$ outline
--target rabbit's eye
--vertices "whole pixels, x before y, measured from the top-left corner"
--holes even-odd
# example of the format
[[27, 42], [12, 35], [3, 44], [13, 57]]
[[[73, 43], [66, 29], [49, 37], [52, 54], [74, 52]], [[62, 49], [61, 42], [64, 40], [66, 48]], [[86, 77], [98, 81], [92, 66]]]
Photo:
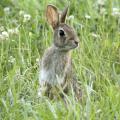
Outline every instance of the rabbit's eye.
[[63, 30], [59, 30], [59, 34], [60, 36], [64, 36], [65, 34]]

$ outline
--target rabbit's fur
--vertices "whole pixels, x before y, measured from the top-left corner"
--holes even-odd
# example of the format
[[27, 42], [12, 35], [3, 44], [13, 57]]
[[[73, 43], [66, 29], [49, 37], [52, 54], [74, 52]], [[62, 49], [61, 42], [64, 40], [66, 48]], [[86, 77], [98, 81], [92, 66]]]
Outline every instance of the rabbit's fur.
[[46, 51], [43, 56], [40, 67], [41, 67], [39, 79], [40, 85], [40, 92], [45, 93], [48, 95], [51, 94], [55, 95], [53, 94], [59, 93], [58, 87], [59, 88], [63, 89], [61, 90], [67, 93], [68, 89], [72, 83], [73, 79], [72, 80], [72, 75], [71, 56], [71, 50], [77, 47], [78, 45], [78, 38], [73, 28], [66, 24], [65, 25], [65, 20], [68, 9], [68, 7], [66, 7], [64, 11], [60, 14], [55, 6], [51, 5], [49, 5], [47, 6], [46, 15], [48, 22], [52, 27], [54, 31], [53, 45], [49, 48]]

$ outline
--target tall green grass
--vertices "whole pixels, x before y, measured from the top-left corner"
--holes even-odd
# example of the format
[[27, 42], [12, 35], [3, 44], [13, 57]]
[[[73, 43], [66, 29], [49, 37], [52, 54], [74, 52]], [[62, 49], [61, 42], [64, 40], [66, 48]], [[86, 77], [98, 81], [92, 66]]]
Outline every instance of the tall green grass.
[[[4, 31], [8, 32], [10, 29], [17, 28], [19, 32], [15, 33], [9, 34], [8, 39], [4, 34], [4, 38], [0, 38], [0, 120], [67, 120], [120, 120], [120, 4], [119, 0], [110, 0], [106, 1], [104, 5], [98, 5], [97, 1], [93, 0], [72, 0], [68, 1], [47, 0], [44, 1], [40, 0], [0, 0], [0, 35], [2, 35]], [[52, 42], [52, 29], [48, 25], [45, 18], [45, 11], [47, 4], [52, 4], [56, 5], [59, 9], [63, 9], [69, 3], [69, 15], [67, 21], [67, 23], [74, 27], [77, 32], [79, 37], [80, 45], [75, 51], [74, 49], [72, 56], [73, 60], [74, 70], [81, 85], [83, 93], [83, 98], [82, 102], [75, 101], [74, 96], [68, 96], [68, 103], [67, 108], [64, 104], [62, 100], [57, 101], [53, 100], [50, 100], [46, 97], [38, 98], [37, 92], [39, 87], [38, 79], [39, 73], [39, 59], [43, 56], [44, 50], [50, 46]], [[24, 14], [27, 14], [31, 16], [30, 20], [24, 21], [25, 17]], [[113, 8], [119, 9], [118, 14], [114, 14]], [[10, 8], [10, 10], [5, 10], [6, 6]]]

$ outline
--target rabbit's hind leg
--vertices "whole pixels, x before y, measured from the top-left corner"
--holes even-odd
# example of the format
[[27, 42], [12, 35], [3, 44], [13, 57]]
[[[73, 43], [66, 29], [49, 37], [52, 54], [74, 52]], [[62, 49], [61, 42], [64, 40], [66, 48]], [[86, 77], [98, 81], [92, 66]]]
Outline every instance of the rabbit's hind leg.
[[82, 96], [83, 92], [81, 86], [81, 85], [77, 79], [75, 78], [77, 77], [73, 78], [73, 86], [72, 84], [75, 95], [75, 97], [77, 101], [82, 101], [83, 94]]

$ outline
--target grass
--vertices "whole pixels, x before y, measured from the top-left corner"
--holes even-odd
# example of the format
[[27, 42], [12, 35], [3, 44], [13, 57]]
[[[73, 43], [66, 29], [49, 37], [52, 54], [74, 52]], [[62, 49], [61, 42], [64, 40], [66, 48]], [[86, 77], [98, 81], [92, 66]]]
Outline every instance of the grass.
[[[77, 76], [83, 90], [83, 100], [81, 103], [76, 101], [73, 96], [74, 95], [68, 96], [68, 110], [64, 105], [64, 104], [61, 100], [57, 101], [51, 100], [45, 97], [41, 99], [37, 97], [37, 91], [39, 87], [38, 80], [39, 68], [38, 61], [42, 56], [46, 48], [49, 47], [52, 42], [52, 30], [48, 25], [45, 19], [45, 13], [46, 5], [50, 3], [54, 4], [62, 10], [68, 1], [46, 0], [45, 1], [39, 0], [0, 0], [0, 34], [1, 36], [5, 30], [10, 36], [4, 35], [2, 39], [0, 35], [0, 119], [1, 120], [68, 120], [120, 120], [120, 15], [119, 17], [114, 13], [113, 8], [119, 8], [119, 16], [120, 14], [120, 4], [119, 0], [110, 0], [106, 1], [104, 6], [98, 5], [96, 0], [91, 0], [73, 0], [69, 1], [70, 6], [69, 10], [69, 14], [72, 17], [68, 17], [67, 21], [70, 25], [74, 27], [78, 34], [80, 41], [80, 47], [73, 51], [72, 58], [73, 58], [74, 70]], [[19, 30], [16, 32], [7, 32], [14, 28]], [[24, 14], [28, 14], [26, 20]], [[5, 9], [8, 6], [10, 9]], [[29, 15], [31, 16], [29, 21]]]

